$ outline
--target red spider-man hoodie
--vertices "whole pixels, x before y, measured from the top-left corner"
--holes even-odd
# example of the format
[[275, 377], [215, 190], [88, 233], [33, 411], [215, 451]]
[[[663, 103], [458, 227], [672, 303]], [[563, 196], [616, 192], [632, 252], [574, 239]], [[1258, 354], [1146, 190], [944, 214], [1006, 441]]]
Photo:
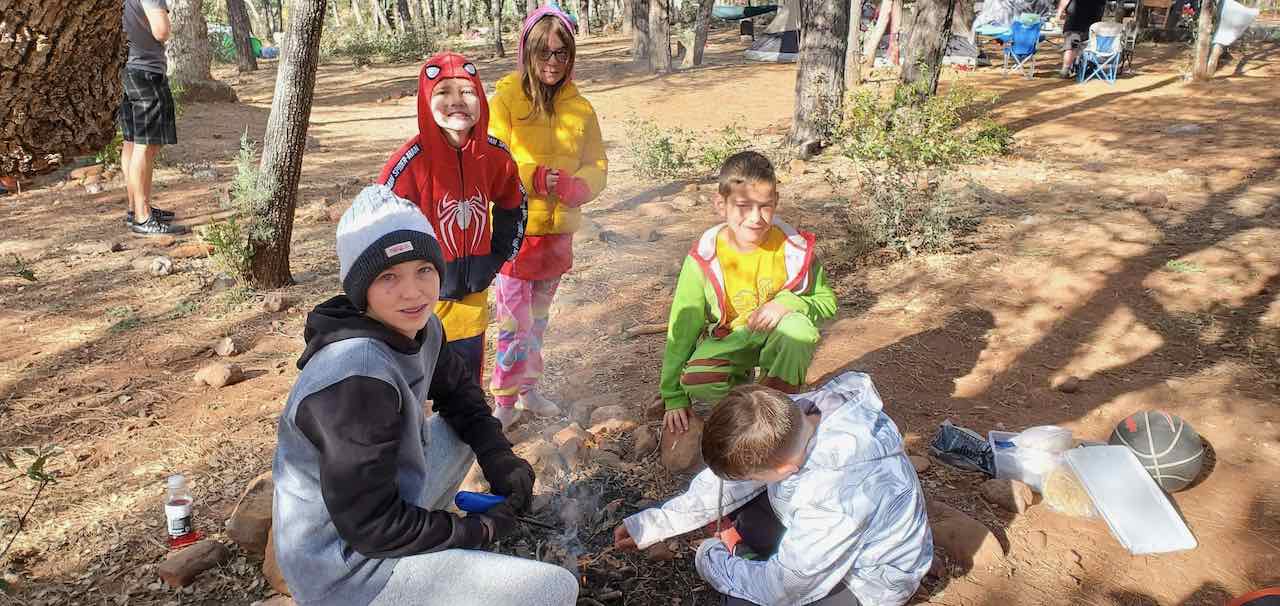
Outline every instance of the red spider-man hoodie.
[[[527, 216], [527, 200], [514, 160], [504, 143], [488, 134], [489, 106], [474, 64], [458, 53], [441, 52], [428, 59], [420, 73], [417, 99], [419, 132], [391, 156], [382, 171], [379, 182], [391, 187], [397, 195], [417, 204], [435, 229], [446, 263], [440, 294], [442, 300], [461, 300], [465, 295], [486, 290], [504, 263], [516, 256], [523, 240]], [[430, 102], [435, 85], [446, 78], [465, 78], [473, 82], [479, 101], [479, 114], [468, 141], [459, 149], [451, 145], [431, 115]]]

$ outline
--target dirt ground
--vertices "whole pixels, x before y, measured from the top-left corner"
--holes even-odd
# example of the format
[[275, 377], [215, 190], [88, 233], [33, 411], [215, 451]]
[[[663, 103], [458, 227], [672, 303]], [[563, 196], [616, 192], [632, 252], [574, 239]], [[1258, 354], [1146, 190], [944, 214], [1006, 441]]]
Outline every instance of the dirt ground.
[[[1116, 422], [1136, 409], [1157, 408], [1183, 416], [1202, 434], [1215, 456], [1209, 474], [1174, 500], [1200, 544], [1195, 550], [1157, 556], [1130, 556], [1099, 520], [1068, 518], [1039, 505], [1016, 517], [986, 504], [976, 490], [982, 478], [935, 464], [920, 477], [927, 493], [972, 514], [995, 531], [1007, 553], [1003, 566], [925, 581], [913, 604], [1215, 605], [1251, 589], [1280, 584], [1280, 300], [1280, 44], [1237, 49], [1214, 82], [1192, 85], [1181, 80], [1182, 45], [1142, 46], [1130, 77], [1082, 86], [1050, 77], [1050, 58], [1030, 82], [987, 67], [954, 78], [1001, 95], [996, 116], [1015, 133], [1016, 150], [1007, 157], [961, 169], [964, 209], [979, 220], [956, 253], [870, 262], [843, 254], [851, 192], [849, 163], [832, 153], [785, 173], [781, 216], [817, 233], [842, 306], [826, 329], [808, 380], [814, 385], [847, 368], [869, 372], [916, 455], [945, 418], [980, 432], [1059, 423], [1085, 439], [1105, 440]], [[337, 266], [326, 206], [350, 199], [415, 127], [416, 64], [353, 70], [348, 65], [324, 65], [319, 74], [294, 234], [292, 267], [299, 284], [281, 291], [292, 304], [286, 312], [262, 311], [262, 293], [220, 286], [208, 258], [175, 258], [175, 274], [153, 278], [137, 260], [177, 252], [128, 235], [121, 224], [124, 190], [118, 177], [93, 195], [60, 172], [0, 200], [6, 219], [0, 226], [0, 447], [57, 445], [66, 451], [48, 463], [59, 479], [43, 489], [0, 569], [13, 591], [0, 604], [248, 604], [271, 595], [254, 558], [240, 553], [181, 592], [160, 585], [153, 566], [166, 554], [161, 506], [164, 477], [182, 471], [194, 482], [198, 527], [224, 541], [223, 525], [247, 481], [270, 468], [277, 418], [295, 375], [305, 311], [337, 290]], [[609, 188], [586, 212], [591, 221], [576, 245], [576, 268], [563, 282], [548, 335], [546, 392], [566, 403], [601, 394], [640, 410], [656, 390], [662, 336], [620, 337], [621, 328], [663, 320], [679, 262], [695, 235], [716, 221], [707, 203], [688, 209], [667, 205], [670, 195], [707, 196], [710, 181], [664, 183], [637, 178], [626, 155], [626, 121], [634, 117], [705, 132], [736, 123], [756, 141], [772, 141], [790, 125], [795, 66], [742, 63], [737, 36], [714, 36], [705, 66], [657, 78], [628, 71], [625, 39], [596, 39], [583, 44], [576, 78], [599, 113], [612, 163]], [[687, 550], [668, 563], [604, 552], [609, 529], [643, 500], [669, 496], [685, 478], [667, 476], [652, 457], [616, 470], [585, 464], [576, 483], [554, 487], [594, 512], [581, 527], [576, 562], [596, 603], [710, 604], [710, 591], [693, 575]], [[235, 85], [241, 104], [191, 104], [179, 119], [180, 145], [164, 152], [156, 198], [192, 227], [221, 218], [217, 188], [228, 181], [239, 136], [262, 137], [275, 80], [274, 64], [253, 75], [218, 74]], [[225, 335], [239, 340], [248, 380], [219, 390], [193, 386], [191, 376], [212, 358], [211, 344]], [[0, 475], [0, 550], [31, 503], [36, 484]], [[558, 562], [547, 537], [532, 535], [511, 550]], [[489, 82], [513, 67], [510, 59], [478, 61]], [[1051, 383], [1067, 374], [1082, 379], [1079, 392], [1061, 393]], [[33, 283], [12, 275], [16, 257], [39, 278]], [[551, 424], [540, 420], [518, 430], [533, 437]], [[1165, 203], [1134, 200], [1145, 191], [1166, 194]]]

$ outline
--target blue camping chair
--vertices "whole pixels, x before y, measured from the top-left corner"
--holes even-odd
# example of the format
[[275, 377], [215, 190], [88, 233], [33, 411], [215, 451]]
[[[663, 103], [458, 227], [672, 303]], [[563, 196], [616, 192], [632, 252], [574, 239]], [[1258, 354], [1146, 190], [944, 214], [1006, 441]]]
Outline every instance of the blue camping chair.
[[1078, 82], [1083, 83], [1093, 79], [1100, 79], [1114, 86], [1123, 55], [1124, 44], [1121, 39], [1125, 31], [1121, 24], [1113, 22], [1098, 22], [1090, 26], [1090, 34], [1088, 42], [1078, 58], [1076, 67]]
[[1043, 23], [1038, 20], [1029, 24], [1015, 18], [1011, 23], [1010, 41], [1004, 45], [1004, 62], [1003, 67], [1006, 72], [1015, 70], [1023, 74], [1025, 78], [1030, 79], [1034, 76], [1035, 68], [1035, 54], [1041, 37], [1040, 33]]

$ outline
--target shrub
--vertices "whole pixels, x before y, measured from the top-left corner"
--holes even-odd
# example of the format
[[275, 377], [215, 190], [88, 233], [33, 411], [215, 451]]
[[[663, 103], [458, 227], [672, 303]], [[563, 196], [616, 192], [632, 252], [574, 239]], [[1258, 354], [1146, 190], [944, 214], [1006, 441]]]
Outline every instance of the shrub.
[[256, 145], [249, 139], [246, 131], [242, 136], [239, 150], [236, 160], [236, 173], [231, 185], [229, 206], [236, 214], [225, 221], [212, 224], [201, 230], [200, 237], [213, 248], [212, 259], [221, 272], [242, 280], [248, 268], [252, 253], [251, 241], [269, 239], [273, 232], [268, 216], [269, 201], [267, 192], [259, 184], [259, 174]]
[[864, 88], [851, 95], [845, 106], [844, 121], [836, 133], [843, 144], [843, 153], [858, 162], [865, 207], [854, 211], [854, 219], [879, 246], [892, 248], [901, 255], [945, 251], [953, 245], [955, 228], [965, 220], [953, 215], [954, 202], [940, 184], [957, 164], [1008, 152], [1013, 139], [1007, 129], [986, 116], [996, 97], [957, 85], [938, 95], [925, 95], [925, 77], [914, 85], [896, 85], [891, 95], [883, 95], [876, 89]]
[[355, 67], [370, 65], [377, 59], [395, 63], [402, 62], [419, 61], [431, 55], [438, 46], [431, 33], [424, 28], [409, 29], [404, 32], [394, 31], [374, 32], [363, 28], [349, 27], [347, 28], [328, 28], [322, 33], [321, 52], [325, 60], [331, 60], [339, 58], [350, 60]]
[[695, 167], [696, 153], [693, 148], [693, 135], [685, 130], [677, 128], [663, 128], [650, 121], [633, 120], [628, 122], [627, 133], [627, 151], [633, 161], [633, 165], [638, 174], [643, 177], [659, 179], [675, 179], [691, 174]]

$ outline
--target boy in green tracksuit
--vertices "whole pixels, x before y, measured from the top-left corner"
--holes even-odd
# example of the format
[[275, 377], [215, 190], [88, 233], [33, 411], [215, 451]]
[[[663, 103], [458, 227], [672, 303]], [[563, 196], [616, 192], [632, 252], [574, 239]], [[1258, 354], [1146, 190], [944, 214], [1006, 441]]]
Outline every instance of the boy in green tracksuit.
[[664, 422], [667, 431], [678, 433], [688, 428], [688, 410], [693, 400], [716, 404], [733, 386], [747, 382], [755, 366], [761, 368], [760, 383], [792, 394], [799, 390], [817, 346], [819, 322], [833, 317], [838, 303], [821, 266], [815, 259], [814, 235], [791, 227], [774, 216], [778, 205], [777, 180], [769, 159], [756, 152], [741, 152], [727, 159], [721, 169], [715, 207], [726, 221], [706, 231], [694, 244], [683, 265], [672, 303], [659, 392], [666, 411]]

